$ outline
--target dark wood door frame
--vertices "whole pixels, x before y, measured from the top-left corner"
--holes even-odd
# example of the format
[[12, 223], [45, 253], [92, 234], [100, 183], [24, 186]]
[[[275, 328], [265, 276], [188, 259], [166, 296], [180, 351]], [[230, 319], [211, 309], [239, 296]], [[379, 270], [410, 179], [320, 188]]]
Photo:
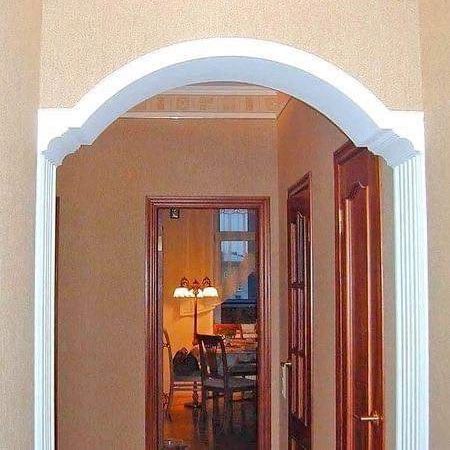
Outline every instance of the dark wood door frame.
[[[336, 323], [336, 449], [341, 450], [355, 447], [349, 441], [349, 424], [347, 406], [351, 398], [348, 387], [350, 372], [351, 351], [349, 349], [350, 309], [346, 283], [342, 282], [342, 278], [346, 276], [343, 266], [348, 264], [348, 257], [344, 251], [347, 229], [344, 210], [341, 205], [340, 176], [341, 166], [367, 149], [356, 147], [352, 142], [348, 142], [334, 153], [335, 187], [335, 249]], [[369, 346], [368, 355], [376, 355], [377, 367], [381, 372], [381, 378], [370, 401], [382, 406], [376, 411], [380, 414], [379, 431], [384, 436], [383, 412], [383, 379], [384, 375], [383, 360], [383, 345], [384, 341], [383, 326], [382, 267], [381, 228], [381, 215], [379, 181], [379, 166], [377, 161], [371, 160], [371, 165], [376, 188], [371, 187], [370, 200], [366, 200], [372, 217], [369, 241], [370, 248], [368, 258], [374, 275], [369, 284], [374, 289], [370, 291], [369, 298], [373, 294], [376, 300], [373, 304], [371, 311], [376, 320], [370, 325], [372, 337]], [[352, 189], [349, 199], [355, 198], [359, 191], [367, 188], [359, 181]], [[376, 449], [383, 450], [384, 442]], [[371, 366], [371, 370], [375, 373], [377, 369]], [[370, 157], [376, 159], [375, 154]], [[369, 363], [372, 364], [372, 358]]]
[[[294, 438], [294, 429], [301, 437], [302, 445], [311, 450], [312, 444], [312, 365], [313, 358], [312, 354], [313, 344], [313, 304], [312, 281], [312, 186], [312, 175], [309, 171], [295, 184], [288, 189], [287, 207], [288, 263], [289, 311], [289, 359], [291, 364], [289, 390], [289, 439]], [[302, 418], [292, 417], [292, 394], [293, 382], [298, 386], [298, 380], [293, 380], [295, 362], [290, 358], [295, 349], [291, 347], [294, 340], [293, 331], [293, 314], [298, 314], [298, 318], [302, 321], [301, 325], [297, 325], [297, 331], [303, 331], [301, 342], [304, 365], [303, 383], [304, 407], [302, 412], [298, 411]], [[298, 273], [293, 277], [293, 265], [297, 265], [294, 270], [298, 271], [298, 253], [293, 260], [292, 237], [292, 208], [298, 212], [301, 208], [307, 219], [303, 237], [303, 256], [302, 260], [303, 274], [303, 281], [298, 280]], [[304, 300], [302, 308], [293, 305], [293, 290], [301, 290], [304, 294]], [[306, 196], [306, 203], [296, 204], [295, 200], [301, 195]], [[294, 337], [297, 343], [294, 347], [298, 347], [298, 338]], [[298, 379], [301, 374], [297, 373]], [[300, 352], [298, 348], [294, 351]], [[299, 252], [296, 247], [295, 252]], [[301, 444], [297, 444], [299, 449]]]
[[145, 420], [146, 450], [156, 450], [160, 448], [163, 432], [163, 420], [161, 406], [160, 395], [162, 384], [162, 350], [161, 346], [162, 338], [162, 304], [158, 295], [158, 269], [157, 265], [158, 251], [158, 210], [165, 208], [189, 208], [193, 209], [232, 208], [252, 209], [258, 211], [258, 258], [260, 302], [257, 306], [258, 318], [258, 450], [267, 450], [271, 448], [271, 331], [270, 285], [270, 200], [266, 197], [146, 197], [146, 206], [147, 252], [146, 263], [146, 309], [145, 313], [146, 329], [145, 396], [146, 416]]
[[59, 323], [58, 325], [59, 317], [58, 313], [59, 297], [59, 264], [60, 242], [60, 196], [56, 196], [55, 209], [55, 286], [54, 303], [55, 307], [54, 312], [54, 413], [55, 417], [54, 422], [54, 433], [55, 435], [54, 440], [55, 450], [59, 449], [58, 409], [59, 381], [58, 371], [59, 355], [58, 351], [59, 347], [58, 344], [59, 336], [58, 338]]

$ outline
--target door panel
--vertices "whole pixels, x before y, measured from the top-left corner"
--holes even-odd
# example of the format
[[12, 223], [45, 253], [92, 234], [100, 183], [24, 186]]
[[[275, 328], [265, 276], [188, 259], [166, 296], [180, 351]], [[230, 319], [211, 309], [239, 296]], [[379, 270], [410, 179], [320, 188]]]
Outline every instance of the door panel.
[[342, 450], [382, 450], [384, 446], [383, 431], [383, 363], [382, 359], [383, 333], [382, 310], [381, 269], [381, 237], [379, 163], [377, 157], [365, 149], [356, 148], [351, 144], [347, 144], [335, 154], [335, 187], [337, 220], [336, 239], [337, 349], [337, 447]]
[[310, 174], [289, 190], [288, 203], [287, 207], [288, 211], [289, 265], [288, 271], [289, 303], [289, 361], [290, 365], [288, 398], [289, 408], [289, 448], [293, 450], [311, 449], [311, 353], [312, 343], [311, 262], [311, 216], [310, 193]]

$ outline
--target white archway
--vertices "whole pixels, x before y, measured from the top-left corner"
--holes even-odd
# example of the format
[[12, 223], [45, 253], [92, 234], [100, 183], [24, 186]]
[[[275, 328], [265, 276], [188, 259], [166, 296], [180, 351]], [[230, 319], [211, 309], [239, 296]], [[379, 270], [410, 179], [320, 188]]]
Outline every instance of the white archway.
[[395, 256], [396, 291], [397, 377], [397, 450], [428, 450], [428, 326], [426, 220], [423, 146], [423, 117], [421, 113], [390, 110], [372, 93], [355, 79], [333, 65], [312, 54], [273, 42], [236, 38], [219, 38], [187, 42], [170, 46], [143, 56], [119, 69], [102, 80], [72, 108], [40, 109], [39, 114], [36, 230], [35, 356], [35, 450], [54, 450], [53, 360], [54, 348], [54, 225], [56, 166], [60, 164], [66, 155], [74, 152], [82, 145], [90, 145], [103, 130], [123, 113], [143, 100], [164, 91], [189, 84], [211, 81], [239, 81], [265, 86], [285, 92], [314, 107], [340, 127], [358, 146], [362, 146], [383, 157], [394, 169], [396, 249]]

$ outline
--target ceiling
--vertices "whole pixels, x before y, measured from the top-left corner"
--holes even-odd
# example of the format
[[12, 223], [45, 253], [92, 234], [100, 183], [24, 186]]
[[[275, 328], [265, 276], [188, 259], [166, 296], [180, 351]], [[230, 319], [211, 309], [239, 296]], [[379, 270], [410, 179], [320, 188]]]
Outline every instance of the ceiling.
[[276, 119], [286, 105], [290, 98], [288, 95], [268, 88], [241, 83], [229, 82], [214, 82], [191, 85], [169, 91], [146, 100], [121, 116], [125, 118], [229, 118]]

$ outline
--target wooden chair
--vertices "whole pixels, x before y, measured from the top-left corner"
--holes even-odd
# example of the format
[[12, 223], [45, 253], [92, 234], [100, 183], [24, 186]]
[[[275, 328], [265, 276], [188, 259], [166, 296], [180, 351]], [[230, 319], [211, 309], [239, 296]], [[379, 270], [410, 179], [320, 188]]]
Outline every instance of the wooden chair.
[[256, 381], [254, 380], [230, 375], [228, 365], [225, 345], [221, 336], [197, 334], [200, 353], [200, 359], [202, 386], [202, 411], [206, 415], [206, 402], [208, 397], [208, 393], [212, 392], [216, 404], [219, 395], [224, 394], [224, 423], [226, 427], [229, 424], [232, 412], [233, 392], [256, 392]]
[[163, 352], [165, 348], [165, 352], [168, 360], [168, 374], [169, 378], [168, 383], [168, 392], [163, 392], [163, 408], [165, 416], [168, 420], [171, 420], [171, 415], [170, 413], [173, 401], [174, 383], [173, 362], [173, 358], [171, 345], [169, 335], [165, 328], [163, 331]]
[[172, 407], [174, 394], [176, 392], [188, 392], [192, 393], [192, 403], [186, 403], [185, 406], [196, 408], [200, 406], [198, 393], [201, 383], [200, 372], [195, 372], [194, 374], [186, 376], [179, 376], [174, 373], [173, 358], [173, 353], [170, 340], [169, 335], [165, 328], [163, 331], [163, 350], [165, 349], [167, 353], [169, 373], [169, 391], [163, 393], [163, 409], [167, 419], [171, 420], [170, 412]]

